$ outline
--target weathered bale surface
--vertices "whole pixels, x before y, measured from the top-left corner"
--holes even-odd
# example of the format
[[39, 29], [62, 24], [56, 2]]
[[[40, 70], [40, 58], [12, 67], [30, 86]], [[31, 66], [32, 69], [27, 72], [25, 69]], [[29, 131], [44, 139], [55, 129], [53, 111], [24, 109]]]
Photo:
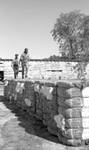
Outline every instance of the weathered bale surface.
[[59, 107], [63, 107], [67, 109], [68, 108], [70, 108], [66, 105], [65, 100], [67, 100], [63, 97], [58, 97], [57, 99], [57, 103]]
[[71, 80], [73, 81], [66, 81], [68, 80], [65, 81], [57, 82], [57, 86], [58, 88], [69, 89], [75, 87], [79, 88], [80, 89], [81, 89], [83, 85], [81, 81], [75, 81]]
[[25, 106], [29, 107], [29, 112], [30, 110], [35, 113], [36, 108], [36, 104], [35, 95], [34, 86], [32, 82], [29, 82], [25, 81], [24, 90], [25, 88], [24, 92], [25, 98], [24, 96], [23, 104], [22, 102], [23, 108]]
[[43, 98], [44, 98], [42, 94], [38, 93], [35, 93], [36, 105], [36, 109], [40, 109], [43, 110]]
[[65, 118], [64, 113], [64, 111], [68, 109], [64, 109], [66, 108], [64, 107], [59, 106], [58, 109], [58, 114], [62, 114]]
[[54, 111], [51, 112], [53, 113], [44, 113], [43, 115], [43, 119], [48, 120], [51, 118], [54, 119], [54, 116], [58, 114]]
[[35, 114], [36, 118], [40, 119], [38, 120], [43, 120], [43, 113], [41, 109], [37, 109]]
[[57, 136], [58, 134], [58, 129], [56, 129], [58, 128], [54, 129], [48, 126], [47, 128], [48, 132], [52, 134]]
[[61, 131], [65, 131], [65, 118], [64, 117], [61, 113], [56, 115], [55, 114], [54, 119], [56, 123], [57, 128], [61, 130]]
[[42, 87], [41, 85], [40, 93], [42, 93], [48, 100], [52, 100], [53, 96], [53, 92], [54, 88], [52, 87], [47, 87], [43, 85]]
[[10, 80], [12, 81], [8, 81], [6, 86], [4, 88], [4, 97], [9, 100], [12, 100], [14, 97], [15, 86], [16, 82], [15, 84], [14, 80]]
[[43, 97], [41, 93], [40, 94], [41, 84], [40, 82], [35, 82], [34, 85], [35, 96], [35, 100], [36, 104], [35, 102], [36, 110], [35, 108], [36, 113], [36, 117], [41, 120], [42, 120], [43, 116]]
[[71, 108], [69, 109], [65, 109], [63, 112], [64, 117], [65, 115], [65, 118], [82, 118], [82, 112], [81, 108]]
[[65, 130], [62, 134], [63, 136], [69, 139], [81, 139], [82, 137], [83, 132], [83, 128], [78, 128], [80, 129], [75, 128], [77, 129], [69, 129]]
[[10, 90], [9, 92], [10, 87], [9, 89], [10, 85], [10, 82], [7, 81], [7, 83], [4, 87], [4, 96], [7, 100], [9, 98], [9, 94]]
[[4, 92], [4, 97], [7, 96], [7, 89], [10, 85], [11, 82], [7, 80], [5, 81]]
[[43, 98], [41, 94], [36, 92], [35, 92], [36, 106], [36, 114], [37, 118], [41, 119], [42, 121], [43, 117], [43, 99], [42, 101]]
[[46, 114], [44, 114], [43, 119], [43, 124], [47, 126], [48, 127], [49, 127], [54, 130], [57, 130], [57, 125], [54, 119], [52, 118], [50, 118], [50, 115], [48, 118]]
[[67, 118], [78, 118], [89, 117], [89, 108], [85, 108], [87, 107], [83, 108], [75, 108], [65, 109], [63, 113], [66, 119]]
[[58, 97], [57, 101], [59, 106], [66, 108], [64, 109], [71, 108], [82, 108], [80, 107], [84, 106], [83, 98], [81, 97], [76, 97], [69, 99], [65, 99], [64, 101], [64, 98], [62, 98]]
[[22, 107], [22, 103], [25, 96], [24, 91], [24, 82], [19, 81], [21, 82], [16, 81], [15, 84], [14, 98], [15, 103], [16, 101], [17, 106]]
[[44, 86], [45, 85], [47, 87], [51, 87], [50, 90], [52, 91], [49, 91], [53, 94], [51, 95], [57, 95], [57, 91], [56, 86], [54, 83], [45, 82]]
[[65, 81], [67, 82], [57, 82], [57, 86], [60, 90], [60, 88], [67, 89], [75, 87], [74, 86], [73, 82], [69, 82]]
[[67, 129], [70, 128], [78, 128], [78, 129], [83, 127], [82, 122], [82, 118], [73, 118], [69, 119], [65, 119], [65, 126]]
[[48, 100], [44, 98], [43, 99], [43, 112], [46, 113], [51, 114], [49, 115], [53, 114], [57, 114], [58, 110], [58, 106], [56, 101], [56, 97], [55, 96], [52, 100]]
[[67, 99], [66, 99], [64, 103], [65, 105], [66, 106], [72, 108], [82, 107], [83, 105], [83, 98], [81, 97], [73, 97], [75, 98]]
[[57, 91], [58, 97], [63, 98], [65, 99], [63, 100], [72, 98], [77, 97], [82, 97], [82, 94], [80, 89], [78, 88], [72, 88], [65, 90], [67, 89], [57, 88]]
[[68, 128], [79, 128], [77, 129], [82, 128], [89, 128], [89, 118], [71, 118], [69, 119], [65, 119], [65, 127]]
[[62, 98], [58, 97], [57, 101], [59, 105], [59, 106], [64, 107], [66, 108], [64, 109], [71, 108], [76, 108], [89, 107], [89, 97], [76, 97], [69, 99], [65, 99], [64, 101], [64, 98]]
[[64, 144], [72, 146], [81, 146], [83, 142], [81, 139], [69, 139], [62, 136], [61, 131], [58, 131], [58, 137], [59, 141], [63, 143]]
[[89, 128], [81, 128], [77, 129], [78, 128], [74, 129], [68, 129], [64, 131], [62, 131], [62, 136], [68, 139], [79, 139], [84, 140], [89, 139]]

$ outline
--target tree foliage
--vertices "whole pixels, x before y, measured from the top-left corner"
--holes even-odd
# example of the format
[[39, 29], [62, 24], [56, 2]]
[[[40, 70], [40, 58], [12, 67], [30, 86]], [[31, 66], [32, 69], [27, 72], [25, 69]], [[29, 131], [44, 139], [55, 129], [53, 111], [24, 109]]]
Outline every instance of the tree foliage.
[[89, 16], [84, 14], [80, 13], [80, 11], [73, 11], [69, 13], [61, 13], [59, 17], [60, 18], [57, 18], [56, 22], [54, 26], [54, 27], [51, 32], [53, 37], [55, 41], [57, 41], [60, 47], [59, 50], [60, 50], [61, 48], [62, 52], [66, 53], [66, 55], [70, 58], [78, 58], [82, 57], [81, 58], [89, 56]]

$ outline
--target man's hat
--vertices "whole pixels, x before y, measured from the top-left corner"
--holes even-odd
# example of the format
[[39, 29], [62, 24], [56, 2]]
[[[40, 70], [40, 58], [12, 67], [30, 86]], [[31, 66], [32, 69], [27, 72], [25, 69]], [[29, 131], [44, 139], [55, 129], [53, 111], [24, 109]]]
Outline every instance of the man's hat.
[[28, 50], [28, 48], [23, 49], [26, 50]]
[[25, 48], [24, 51], [24, 53], [28, 53], [28, 48]]

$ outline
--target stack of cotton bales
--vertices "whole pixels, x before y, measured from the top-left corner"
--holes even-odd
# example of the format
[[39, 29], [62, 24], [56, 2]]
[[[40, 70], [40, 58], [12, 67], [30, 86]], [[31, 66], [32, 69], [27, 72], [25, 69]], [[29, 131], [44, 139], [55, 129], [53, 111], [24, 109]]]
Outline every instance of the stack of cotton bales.
[[37, 117], [42, 120], [44, 125], [46, 125], [49, 132], [58, 136], [59, 140], [65, 144], [76, 146], [80, 145], [84, 143], [88, 142], [89, 138], [89, 83], [87, 82], [82, 83], [81, 81], [68, 81], [63, 81], [56, 83], [51, 83], [36, 81], [35, 82], [31, 81], [21, 80], [22, 81], [12, 80], [8, 80], [5, 84], [4, 96], [11, 101], [15, 100], [13, 101], [19, 106], [21, 106], [21, 108], [26, 110], [29, 112], [33, 112], [33, 116], [35, 113]]
[[87, 140], [89, 139], [89, 87], [87, 87], [83, 88], [81, 83], [76, 84], [70, 83], [64, 82], [66, 83], [61, 82], [59, 83], [58, 84], [57, 92], [58, 96], [58, 107], [59, 105], [58, 111], [58, 115], [55, 116], [54, 119], [56, 121], [58, 129], [58, 134], [59, 140], [66, 144], [71, 145], [77, 146], [82, 144], [83, 143]]

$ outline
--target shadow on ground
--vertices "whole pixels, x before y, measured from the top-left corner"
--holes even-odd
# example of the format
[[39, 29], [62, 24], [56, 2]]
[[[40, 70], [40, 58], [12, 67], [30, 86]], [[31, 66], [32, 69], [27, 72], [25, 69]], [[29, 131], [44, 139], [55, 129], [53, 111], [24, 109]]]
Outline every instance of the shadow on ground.
[[11, 112], [15, 114], [20, 122], [19, 125], [24, 128], [27, 133], [38, 136], [39, 137], [43, 138], [47, 140], [55, 143], [59, 143], [58, 137], [53, 135], [48, 132], [46, 126], [43, 125], [42, 121], [39, 120], [35, 117], [31, 115], [29, 115], [26, 111], [20, 110], [22, 109], [18, 107], [14, 104], [9, 101], [5, 100], [2, 96], [2, 98], [0, 98], [3, 103], [4, 103], [7, 108], [11, 110]]

